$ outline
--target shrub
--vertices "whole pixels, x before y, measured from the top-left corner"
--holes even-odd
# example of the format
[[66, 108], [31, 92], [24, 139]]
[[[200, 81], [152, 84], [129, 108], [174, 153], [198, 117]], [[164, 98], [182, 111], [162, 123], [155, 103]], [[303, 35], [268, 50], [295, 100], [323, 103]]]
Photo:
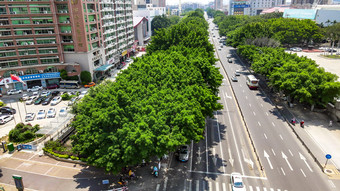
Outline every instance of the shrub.
[[32, 127], [31, 124], [18, 123], [15, 127], [15, 128], [10, 131], [9, 134], [9, 140], [13, 142], [29, 142], [33, 140], [37, 137], [35, 134], [40, 128], [39, 125], [34, 125], [36, 126]]
[[1, 107], [5, 105], [4, 102], [0, 101], [0, 107]]
[[80, 75], [80, 78], [83, 85], [90, 83], [92, 80], [91, 73], [88, 71], [82, 71]]

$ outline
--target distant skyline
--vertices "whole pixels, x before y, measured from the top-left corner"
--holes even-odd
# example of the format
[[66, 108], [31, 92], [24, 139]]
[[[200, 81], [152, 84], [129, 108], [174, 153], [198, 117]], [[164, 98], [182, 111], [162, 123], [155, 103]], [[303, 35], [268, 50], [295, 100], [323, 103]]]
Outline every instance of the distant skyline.
[[[215, 0], [207, 0], [209, 1], [205, 0], [181, 0], [182, 5], [184, 3], [198, 3], [204, 5], [209, 4], [207, 3], [212, 2]], [[168, 5], [178, 5], [179, 1], [180, 0], [167, 0], [166, 3]], [[224, 4], [228, 3], [230, 1], [228, 0], [223, 0]]]

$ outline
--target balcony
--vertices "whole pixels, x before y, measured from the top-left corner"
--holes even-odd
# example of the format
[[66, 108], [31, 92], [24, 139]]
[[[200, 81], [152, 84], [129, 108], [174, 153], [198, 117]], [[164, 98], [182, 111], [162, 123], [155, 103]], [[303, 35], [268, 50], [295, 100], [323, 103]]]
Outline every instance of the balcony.
[[68, 10], [58, 10], [58, 14], [68, 14], [69, 13]]

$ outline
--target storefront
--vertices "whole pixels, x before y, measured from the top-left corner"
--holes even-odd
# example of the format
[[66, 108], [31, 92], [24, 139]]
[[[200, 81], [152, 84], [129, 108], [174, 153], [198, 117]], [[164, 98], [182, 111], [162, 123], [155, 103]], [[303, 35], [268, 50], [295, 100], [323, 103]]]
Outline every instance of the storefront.
[[60, 72], [54, 72], [52, 73], [34, 74], [19, 76], [26, 84], [22, 84], [22, 83], [17, 81], [13, 81], [10, 77], [1, 79], [0, 84], [1, 89], [3, 92], [1, 93], [6, 93], [3, 91], [6, 91], [5, 84], [6, 82], [9, 87], [8, 89], [26, 90], [34, 86], [41, 86], [44, 88], [45, 88], [49, 85], [55, 84], [59, 84], [60, 78]]

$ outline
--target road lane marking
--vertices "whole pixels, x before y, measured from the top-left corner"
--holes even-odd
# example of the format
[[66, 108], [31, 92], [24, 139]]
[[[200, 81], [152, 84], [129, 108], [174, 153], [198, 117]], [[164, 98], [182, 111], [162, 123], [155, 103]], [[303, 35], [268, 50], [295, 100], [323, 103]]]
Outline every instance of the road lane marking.
[[215, 183], [216, 187], [215, 190], [218, 191], [219, 191], [219, 183], [217, 182]]
[[[216, 172], [212, 172], [196, 171], [189, 171], [189, 170], [186, 172], [195, 173], [202, 174], [217, 175], [225, 176], [229, 176], [232, 174], [222, 173]], [[240, 175], [244, 178], [257, 179], [263, 180], [267, 180], [267, 177], [260, 177], [254, 176]]]
[[282, 167], [281, 166], [281, 170], [285, 177], [285, 175], [286, 175]]
[[257, 185], [256, 190], [256, 191], [260, 191], [260, 189]]
[[274, 191], [274, 189], [272, 188], [270, 188], [270, 191]]
[[270, 115], [266, 112], [264, 113], [268, 116]]
[[244, 92], [246, 91], [242, 90], [243, 93], [246, 93]]
[[299, 152], [300, 158], [300, 159], [304, 161], [306, 165], [312, 173], [313, 171], [307, 162], [305, 157]]
[[303, 170], [301, 169], [300, 169], [302, 173], [304, 176], [305, 178], [306, 176]]
[[328, 180], [331, 185], [332, 188], [336, 188], [335, 184], [332, 182], [334, 181]]
[[250, 108], [251, 106], [251, 104], [249, 103]]
[[199, 180], [196, 180], [196, 191], [199, 191]]
[[156, 191], [159, 191], [160, 187], [160, 184], [157, 184], [156, 189]]
[[273, 149], [271, 149], [273, 153], [274, 156], [276, 156], [276, 155]]
[[247, 98], [249, 97], [245, 96], [246, 99], [249, 99]]
[[188, 191], [192, 191], [192, 180], [188, 180], [189, 186]]
[[188, 180], [184, 179], [184, 185], [183, 183], [184, 186], [183, 191], [186, 191], [187, 185], [187, 181]]
[[281, 134], [279, 135], [281, 139], [282, 141], [283, 139], [283, 138]]
[[205, 137], [206, 149], [205, 147], [206, 151], [206, 172], [208, 172], [208, 151], [207, 136], [208, 132], [207, 131], [207, 126], [205, 126], [205, 130], [206, 134], [205, 132]]
[[231, 99], [232, 99], [231, 95], [230, 97], [226, 92], [225, 94], [226, 98]]
[[272, 124], [275, 128], [275, 125], [272, 121]]
[[193, 139], [191, 142], [191, 148], [190, 159], [191, 157], [190, 162], [190, 170], [192, 170], [192, 162], [193, 158], [192, 160], [193, 156], [192, 158], [193, 150]]
[[225, 183], [222, 183], [222, 189], [223, 191], [227, 191], [227, 188]]
[[263, 191], [267, 191], [267, 187], [266, 189], [264, 186]]
[[[166, 175], [164, 182], [164, 184], [163, 191], [166, 191], [168, 178]], [[191, 190], [191, 189], [190, 188], [190, 190]]]
[[291, 155], [292, 157], [293, 155], [290, 149], [288, 149], [288, 150]]
[[261, 104], [260, 104], [262, 108], [263, 106], [262, 102]]
[[256, 116], [256, 114], [253, 110], [253, 115]]
[[261, 124], [258, 120], [258, 125], [261, 126]]
[[208, 185], [209, 190], [212, 189], [212, 181], [211, 183], [209, 180]]
[[52, 167], [43, 174], [46, 175], [53, 169], [55, 168], [53, 167]]
[[284, 158], [290, 169], [293, 171], [293, 169], [291, 165], [288, 160], [288, 158], [282, 151], [282, 158]]
[[267, 137], [265, 133], [264, 132], [264, 136], [267, 140]]
[[253, 190], [252, 186], [249, 186], [249, 190], [252, 191], [253, 191]]
[[264, 149], [264, 157], [266, 158], [271, 169], [273, 169], [273, 167], [270, 161], [269, 156]]
[[[226, 172], [225, 169], [225, 164], [224, 166], [223, 161], [225, 161], [223, 157], [224, 156], [222, 148], [222, 144], [218, 144], [220, 145], [221, 158], [222, 160], [223, 172], [225, 173]], [[221, 143], [221, 136], [219, 124], [218, 119], [216, 116], [217, 122], [217, 126], [218, 134], [219, 142]]]

